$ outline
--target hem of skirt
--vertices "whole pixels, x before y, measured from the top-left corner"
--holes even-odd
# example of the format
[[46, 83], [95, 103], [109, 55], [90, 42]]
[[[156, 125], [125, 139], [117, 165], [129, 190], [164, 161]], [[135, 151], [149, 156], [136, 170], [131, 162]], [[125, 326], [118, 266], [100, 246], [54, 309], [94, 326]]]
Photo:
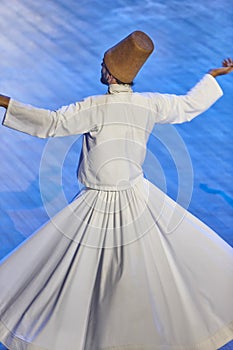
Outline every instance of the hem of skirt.
[[[210, 337], [197, 344], [189, 345], [173, 345], [169, 344], [165, 345], [137, 345], [129, 344], [98, 348], [98, 350], [216, 350], [222, 347], [233, 339], [233, 321], [226, 326], [222, 328]], [[48, 349], [34, 344], [19, 337], [11, 332], [0, 319], [0, 342], [6, 347], [10, 350], [50, 350]]]
[[98, 350], [216, 350], [222, 347], [232, 340], [233, 340], [233, 320], [231, 323], [224, 327], [219, 330], [213, 335], [197, 344], [175, 345], [170, 344], [162, 345], [134, 345], [132, 344], [116, 346], [104, 347], [98, 348]]
[[48, 349], [34, 344], [21, 338], [8, 329], [6, 325], [0, 319], [0, 342], [9, 350], [50, 350]]

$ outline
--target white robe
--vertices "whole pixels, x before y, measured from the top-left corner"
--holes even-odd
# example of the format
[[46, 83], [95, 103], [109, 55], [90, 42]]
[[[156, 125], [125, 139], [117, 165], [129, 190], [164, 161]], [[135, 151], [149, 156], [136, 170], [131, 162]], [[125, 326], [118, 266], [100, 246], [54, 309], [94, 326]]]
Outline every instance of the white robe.
[[82, 154], [79, 166], [79, 179], [86, 187], [76, 199], [27, 240], [1, 263], [0, 270], [0, 339], [10, 350], [64, 350], [143, 350], [155, 349], [172, 350], [214, 350], [232, 339], [233, 256], [231, 247], [209, 228], [177, 204], [143, 177], [142, 165], [145, 157], [147, 141], [155, 123], [181, 123], [192, 119], [207, 109], [222, 95], [222, 91], [215, 79], [208, 73], [188, 94], [181, 96], [152, 93], [133, 93], [129, 85], [110, 85], [109, 94], [91, 97], [56, 111], [40, 109], [11, 100], [3, 122], [7, 126], [26, 133], [43, 138], [84, 133]]

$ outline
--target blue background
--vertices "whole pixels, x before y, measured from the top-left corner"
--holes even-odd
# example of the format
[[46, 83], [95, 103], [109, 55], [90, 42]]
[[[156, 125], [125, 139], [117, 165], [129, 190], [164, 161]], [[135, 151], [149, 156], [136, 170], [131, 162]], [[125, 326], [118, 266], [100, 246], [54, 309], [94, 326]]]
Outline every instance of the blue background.
[[[223, 58], [233, 56], [233, 1], [202, 0], [190, 1], [176, 0], [158, 1], [120, 0], [104, 2], [100, 1], [50, 0], [1, 0], [0, 38], [1, 56], [0, 63], [0, 91], [18, 100], [40, 107], [54, 109], [81, 99], [85, 96], [106, 93], [106, 87], [100, 84], [100, 64], [105, 50], [136, 29], [145, 31], [154, 39], [156, 49], [136, 78], [134, 91], [153, 91], [182, 94], [192, 87], [210, 68], [219, 66]], [[149, 141], [145, 169], [146, 176], [208, 225], [214, 229], [223, 239], [233, 246], [232, 224], [233, 222], [232, 163], [233, 74], [217, 78], [224, 91], [224, 96], [209, 110], [191, 122], [176, 126], [166, 126], [156, 127]], [[1, 146], [0, 191], [0, 258], [9, 252], [73, 198], [80, 188], [76, 176], [76, 172], [81, 144], [81, 136], [46, 140], [38, 139], [0, 126]], [[233, 345], [228, 344], [224, 349], [233, 349]], [[3, 108], [0, 114], [3, 118], [4, 112]]]

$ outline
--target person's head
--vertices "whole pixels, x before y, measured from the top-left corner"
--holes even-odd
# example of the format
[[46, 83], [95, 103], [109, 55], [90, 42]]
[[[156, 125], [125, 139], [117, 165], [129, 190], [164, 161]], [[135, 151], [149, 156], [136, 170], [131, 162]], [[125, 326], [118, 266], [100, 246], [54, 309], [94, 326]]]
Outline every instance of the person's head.
[[154, 48], [154, 44], [147, 34], [143, 32], [139, 31], [135, 31], [122, 40], [117, 44], [105, 52], [102, 64], [101, 77], [101, 82], [106, 85], [115, 84], [132, 84], [133, 80], [138, 72], [152, 52]]
[[116, 80], [114, 76], [113, 78], [113, 76], [109, 71], [103, 60], [101, 64], [102, 67], [101, 72], [101, 82], [106, 85], [117, 84], [117, 78]]
[[100, 79], [102, 83], [106, 85], [117, 84], [127, 84], [132, 86], [133, 84], [133, 82], [127, 83], [125, 83], [114, 77], [109, 71], [104, 61], [104, 59], [101, 64], [102, 69], [101, 70], [101, 79]]

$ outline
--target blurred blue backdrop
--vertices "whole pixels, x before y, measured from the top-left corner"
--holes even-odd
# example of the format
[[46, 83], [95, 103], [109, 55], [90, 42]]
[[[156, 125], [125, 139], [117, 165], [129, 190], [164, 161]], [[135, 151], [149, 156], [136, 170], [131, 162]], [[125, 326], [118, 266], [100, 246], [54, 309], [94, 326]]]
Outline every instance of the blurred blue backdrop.
[[[0, 92], [9, 95], [15, 99], [41, 107], [53, 109], [81, 99], [86, 96], [105, 93], [107, 88], [99, 83], [100, 65], [104, 51], [134, 30], [138, 29], [146, 32], [154, 39], [156, 50], [136, 78], [134, 91], [153, 91], [182, 94], [192, 87], [209, 69], [220, 65], [223, 58], [233, 56], [233, 1], [203, 0], [173, 0], [161, 1], [117, 0], [113, 2], [64, 0], [41, 0], [37, 2], [30, 0], [1, 0], [1, 11], [0, 34], [1, 39], [0, 80]], [[210, 110], [191, 122], [173, 127], [169, 126], [156, 127], [149, 141], [148, 152], [144, 168], [146, 176], [213, 229], [233, 247], [232, 223], [233, 225], [232, 161], [233, 75], [217, 78], [225, 94]], [[76, 172], [82, 140], [80, 136], [47, 140], [41, 140], [0, 126], [1, 146], [0, 191], [0, 257], [4, 256], [71, 200], [80, 189], [76, 176]], [[223, 349], [233, 349], [233, 345], [228, 344]], [[3, 118], [4, 112], [3, 108], [0, 114]]]

